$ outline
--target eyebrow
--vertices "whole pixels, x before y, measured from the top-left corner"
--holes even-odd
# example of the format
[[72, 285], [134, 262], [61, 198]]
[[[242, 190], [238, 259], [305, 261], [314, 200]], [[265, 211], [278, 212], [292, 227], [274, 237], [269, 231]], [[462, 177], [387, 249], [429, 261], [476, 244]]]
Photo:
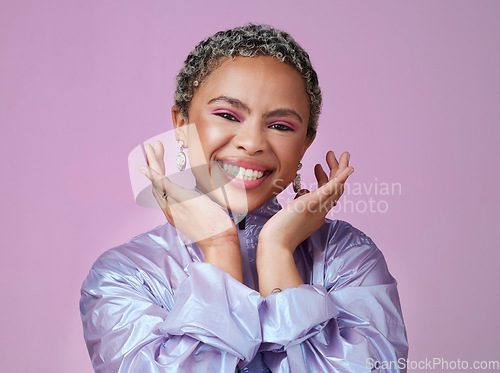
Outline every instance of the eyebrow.
[[280, 116], [292, 116], [296, 118], [302, 125], [303, 121], [300, 115], [292, 109], [283, 108], [281, 109], [277, 109], [263, 115], [264, 119], [265, 118]]
[[208, 103], [209, 104], [220, 102], [224, 102], [229, 104], [232, 106], [245, 111], [249, 113], [251, 113], [251, 111], [249, 107], [241, 101], [235, 98], [230, 97], [226, 96], [220, 96], [210, 100]]
[[[238, 99], [226, 96], [220, 96], [210, 100], [207, 104], [211, 104], [219, 102], [224, 102], [234, 107], [245, 111], [251, 114], [251, 110], [248, 106]], [[303, 121], [301, 116], [295, 111], [291, 109], [285, 108], [280, 108], [264, 114], [262, 118], [267, 118], [279, 116], [292, 116], [296, 118], [302, 125]]]

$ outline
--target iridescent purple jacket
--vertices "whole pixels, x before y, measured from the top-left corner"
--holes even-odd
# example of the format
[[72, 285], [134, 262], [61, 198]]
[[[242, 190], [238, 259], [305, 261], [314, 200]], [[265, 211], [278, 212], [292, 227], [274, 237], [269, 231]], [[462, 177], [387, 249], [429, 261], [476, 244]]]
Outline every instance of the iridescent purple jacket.
[[407, 357], [408, 347], [396, 282], [389, 272], [383, 256], [372, 240], [346, 222], [329, 220], [296, 249], [294, 256], [299, 272], [305, 284], [262, 298], [259, 293], [256, 266], [256, 250], [259, 232], [265, 222], [282, 207], [273, 199], [247, 215], [244, 229], [239, 230], [243, 267], [244, 285], [225, 272], [203, 261], [203, 253], [196, 244], [189, 243], [168, 223], [137, 236], [130, 241], [105, 252], [94, 264], [82, 286], [80, 306], [85, 338], [94, 369], [98, 372], [206, 372], [336, 372], [404, 371], [397, 368]]

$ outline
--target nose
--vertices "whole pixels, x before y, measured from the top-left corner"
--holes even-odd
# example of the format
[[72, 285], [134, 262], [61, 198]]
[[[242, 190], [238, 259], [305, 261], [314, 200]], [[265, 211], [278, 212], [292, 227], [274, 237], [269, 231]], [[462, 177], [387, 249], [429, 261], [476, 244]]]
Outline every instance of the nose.
[[246, 153], [250, 155], [254, 155], [262, 152], [266, 150], [268, 146], [265, 130], [260, 123], [256, 121], [257, 122], [246, 122], [241, 125], [237, 133], [233, 138], [233, 143], [235, 147], [246, 152]]

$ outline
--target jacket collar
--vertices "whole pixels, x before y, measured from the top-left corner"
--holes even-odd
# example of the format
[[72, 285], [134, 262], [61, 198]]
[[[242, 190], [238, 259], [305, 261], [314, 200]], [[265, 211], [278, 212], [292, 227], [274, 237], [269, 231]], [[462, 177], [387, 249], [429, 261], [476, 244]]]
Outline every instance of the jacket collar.
[[282, 209], [282, 207], [278, 201], [276, 197], [274, 197], [262, 205], [251, 211], [246, 215], [249, 216], [258, 216], [269, 219], [270, 218], [280, 210]]
[[[266, 221], [270, 218], [280, 210], [283, 208], [278, 201], [276, 196], [272, 198], [260, 206], [251, 211], [246, 213], [246, 217], [257, 217], [264, 218]], [[224, 207], [221, 206], [230, 216], [234, 220], [232, 212]], [[196, 187], [193, 189], [199, 193], [204, 194]]]

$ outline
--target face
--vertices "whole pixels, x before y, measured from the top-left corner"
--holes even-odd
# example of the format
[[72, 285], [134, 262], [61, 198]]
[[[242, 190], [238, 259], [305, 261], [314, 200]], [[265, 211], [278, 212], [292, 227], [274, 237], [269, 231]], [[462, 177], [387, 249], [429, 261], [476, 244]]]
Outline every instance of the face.
[[189, 149], [190, 164], [199, 189], [221, 205], [235, 212], [246, 212], [254, 209], [278, 194], [292, 181], [297, 171], [298, 164], [311, 141], [305, 141], [309, 117], [309, 103], [302, 77], [294, 68], [269, 56], [241, 57], [226, 60], [202, 82], [195, 93], [189, 108], [189, 123], [174, 107], [172, 112], [178, 138], [182, 139]]

